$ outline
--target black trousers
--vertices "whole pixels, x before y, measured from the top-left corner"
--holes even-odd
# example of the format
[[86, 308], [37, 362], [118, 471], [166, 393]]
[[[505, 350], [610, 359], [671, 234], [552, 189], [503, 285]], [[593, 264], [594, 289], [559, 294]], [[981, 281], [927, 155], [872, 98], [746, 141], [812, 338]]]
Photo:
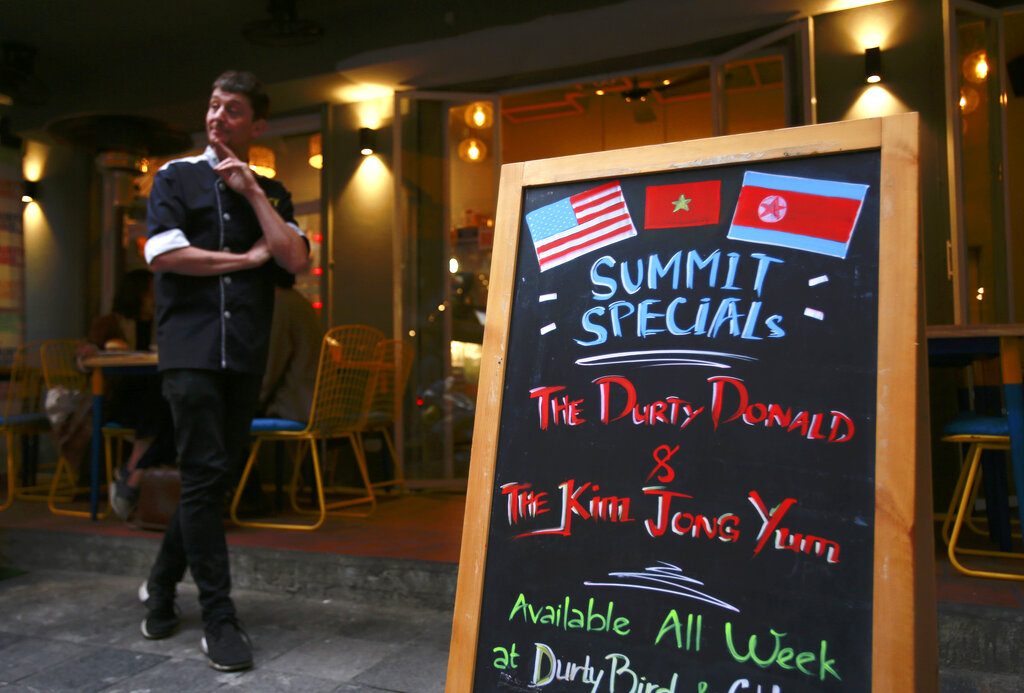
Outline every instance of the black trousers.
[[181, 494], [179, 506], [165, 533], [157, 559], [150, 572], [149, 593], [158, 599], [170, 599], [188, 567], [198, 588], [203, 620], [207, 624], [236, 613], [230, 597], [231, 582], [227, 547], [223, 522], [224, 498], [229, 485], [235, 478], [236, 467], [248, 442], [251, 423], [258, 401], [261, 376], [219, 371], [176, 369], [163, 372], [162, 390], [173, 414], [175, 443], [180, 462]]

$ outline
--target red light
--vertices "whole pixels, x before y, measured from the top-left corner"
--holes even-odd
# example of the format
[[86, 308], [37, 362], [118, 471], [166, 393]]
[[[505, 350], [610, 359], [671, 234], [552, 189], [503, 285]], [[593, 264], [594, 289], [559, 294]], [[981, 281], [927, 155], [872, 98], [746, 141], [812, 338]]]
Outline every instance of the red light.
[[423, 406], [425, 402], [423, 398], [416, 398], [415, 403], [417, 407], [421, 407]]
[[323, 238], [322, 234], [318, 233], [314, 234], [313, 234], [312, 238], [313, 242], [318, 243], [322, 243]]
[[315, 276], [321, 276], [323, 273], [323, 268], [321, 267], [314, 267], [312, 270], [312, 274]]
[[312, 302], [312, 307], [317, 310], [321, 310], [323, 307], [323, 303], [320, 301], [316, 301]]

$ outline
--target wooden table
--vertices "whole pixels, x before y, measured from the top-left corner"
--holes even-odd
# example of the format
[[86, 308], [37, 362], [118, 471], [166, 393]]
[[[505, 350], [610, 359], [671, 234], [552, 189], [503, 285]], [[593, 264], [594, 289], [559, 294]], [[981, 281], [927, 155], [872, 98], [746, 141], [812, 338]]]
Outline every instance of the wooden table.
[[[956, 355], [974, 356], [981, 355], [999, 355], [1003, 387], [1004, 403], [1008, 419], [1011, 449], [1011, 464], [1018, 495], [1024, 487], [1024, 392], [1022, 388], [1022, 376], [1021, 355], [1024, 350], [1024, 323], [953, 325], [936, 325], [925, 327], [929, 356]], [[1024, 503], [1018, 509], [1022, 520], [1024, 520]]]
[[155, 375], [159, 359], [155, 352], [144, 351], [102, 351], [93, 356], [83, 359], [82, 364], [91, 369], [91, 386], [93, 398], [92, 415], [90, 512], [91, 519], [95, 520], [97, 516], [99, 493], [100, 473], [102, 457], [103, 398], [105, 390], [105, 373], [133, 374], [148, 373]]

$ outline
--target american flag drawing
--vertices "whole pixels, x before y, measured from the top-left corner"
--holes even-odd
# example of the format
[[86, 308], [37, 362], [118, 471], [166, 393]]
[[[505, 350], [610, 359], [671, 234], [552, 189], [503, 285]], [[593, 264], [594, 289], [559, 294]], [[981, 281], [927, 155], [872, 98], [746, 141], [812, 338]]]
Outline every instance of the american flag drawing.
[[525, 219], [534, 244], [541, 271], [566, 263], [580, 256], [637, 234], [625, 202], [620, 184], [615, 181], [571, 196], [527, 213]]

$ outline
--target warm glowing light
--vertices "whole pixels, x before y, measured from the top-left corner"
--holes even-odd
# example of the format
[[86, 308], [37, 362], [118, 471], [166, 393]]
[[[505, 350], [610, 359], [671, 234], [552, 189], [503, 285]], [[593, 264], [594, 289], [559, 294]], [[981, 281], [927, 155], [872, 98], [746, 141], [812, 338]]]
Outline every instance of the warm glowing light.
[[275, 177], [276, 173], [275, 165], [276, 165], [274, 150], [264, 146], [252, 145], [249, 151], [249, 167], [256, 173], [265, 177], [270, 178]]
[[595, 94], [599, 96], [602, 96], [606, 93], [604, 89], [597, 89], [596, 91], [595, 89]]
[[392, 96], [394, 92], [392, 88], [387, 86], [369, 83], [364, 83], [360, 84], [351, 84], [340, 87], [334, 91], [335, 99], [340, 102], [350, 103], [361, 102], [388, 97]]
[[843, 116], [843, 120], [873, 117], [903, 113], [909, 110], [906, 104], [897, 98], [882, 85], [871, 85], [865, 87], [860, 96]]
[[314, 168], [319, 170], [323, 168], [322, 137], [322, 133], [313, 133], [309, 139], [308, 150], [309, 154], [308, 161], [309, 165]]
[[662, 85], [667, 86], [668, 86], [671, 84], [671, 80], [667, 79], [663, 79], [662, 81]]
[[453, 257], [449, 261], [449, 272], [452, 274], [456, 274], [459, 270], [459, 263], [457, 258]]
[[322, 243], [323, 239], [323, 235], [320, 233], [315, 233], [312, 237], [313, 242], [318, 243]]
[[443, 303], [438, 305], [437, 310], [440, 312], [444, 312], [446, 309], [445, 303], [444, 305]]
[[375, 156], [365, 156], [362, 160], [357, 170], [357, 177], [356, 181], [360, 189], [368, 192], [371, 190], [378, 190], [379, 186], [389, 182], [389, 173], [387, 167], [379, 157]]
[[962, 72], [964, 77], [969, 81], [975, 83], [982, 83], [987, 79], [989, 71], [989, 64], [987, 60], [987, 53], [983, 50], [977, 50], [968, 54], [964, 59], [962, 66]]
[[480, 140], [476, 138], [469, 138], [462, 141], [459, 145], [458, 150], [458, 154], [461, 159], [468, 162], [473, 163], [481, 161], [486, 157], [487, 151], [486, 145]]
[[484, 129], [492, 126], [494, 115], [491, 103], [484, 101], [480, 101], [469, 104], [466, 108], [464, 119], [467, 125], [476, 129]]
[[979, 93], [974, 88], [964, 85], [960, 91], [960, 98], [958, 102], [961, 112], [965, 115], [972, 113], [978, 107], [980, 99]]
[[323, 274], [323, 268], [321, 267], [314, 267], [311, 272], [313, 276], [322, 276]]
[[322, 310], [323, 306], [323, 302], [319, 300], [314, 300], [312, 303], [312, 307], [316, 310]]

